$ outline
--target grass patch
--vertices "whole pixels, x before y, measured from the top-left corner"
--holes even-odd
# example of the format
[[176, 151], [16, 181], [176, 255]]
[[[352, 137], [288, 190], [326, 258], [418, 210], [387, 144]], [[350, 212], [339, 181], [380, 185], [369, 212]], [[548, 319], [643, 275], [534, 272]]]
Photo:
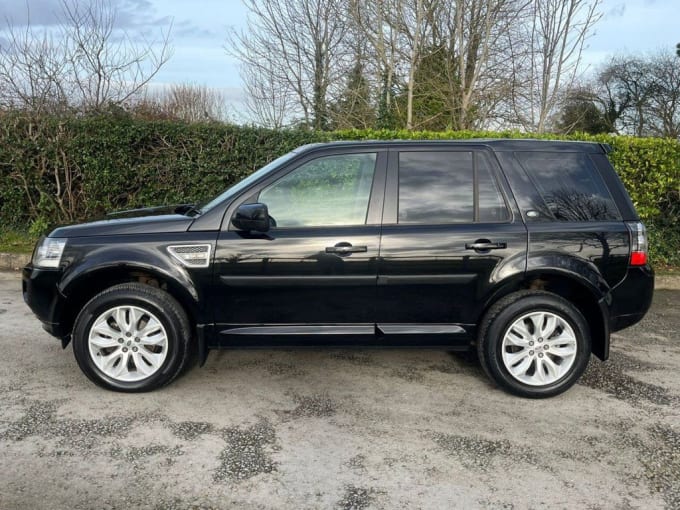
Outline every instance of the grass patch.
[[27, 254], [32, 253], [37, 238], [27, 233], [12, 231], [0, 230], [0, 253]]
[[680, 276], [680, 267], [652, 263], [653, 265], [656, 276]]

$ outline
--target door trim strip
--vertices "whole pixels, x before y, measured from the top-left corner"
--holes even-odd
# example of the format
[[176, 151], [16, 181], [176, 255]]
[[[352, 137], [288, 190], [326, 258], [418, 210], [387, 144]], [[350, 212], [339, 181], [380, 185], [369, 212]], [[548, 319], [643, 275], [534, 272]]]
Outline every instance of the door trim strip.
[[222, 275], [219, 280], [225, 285], [231, 287], [256, 287], [258, 288], [265, 287], [307, 286], [311, 287], [326, 286], [330, 287], [343, 286], [374, 286], [376, 283], [376, 276], [372, 275], [345, 276], [341, 275], [304, 276], [300, 275], [296, 276], [240, 276]]
[[426, 335], [437, 334], [465, 334], [466, 330], [462, 326], [454, 324], [377, 324], [376, 327], [383, 335], [403, 335], [422, 334]]
[[227, 335], [250, 336], [254, 335], [261, 336], [295, 335], [295, 336], [316, 335], [375, 335], [375, 324], [365, 324], [363, 325], [277, 325], [236, 327], [220, 331], [220, 335]]
[[443, 274], [439, 275], [378, 275], [378, 285], [382, 286], [399, 285], [424, 285], [433, 284], [437, 285], [446, 284], [458, 284], [471, 282], [477, 278], [477, 274]]

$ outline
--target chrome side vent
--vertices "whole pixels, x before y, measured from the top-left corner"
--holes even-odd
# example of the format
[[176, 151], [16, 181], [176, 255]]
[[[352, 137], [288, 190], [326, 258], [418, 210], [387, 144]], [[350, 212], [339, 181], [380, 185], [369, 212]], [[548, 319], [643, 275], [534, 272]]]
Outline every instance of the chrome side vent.
[[173, 245], [167, 247], [167, 251], [175, 258], [182, 263], [185, 267], [194, 268], [205, 268], [209, 266], [210, 262], [211, 244], [195, 244], [193, 245]]

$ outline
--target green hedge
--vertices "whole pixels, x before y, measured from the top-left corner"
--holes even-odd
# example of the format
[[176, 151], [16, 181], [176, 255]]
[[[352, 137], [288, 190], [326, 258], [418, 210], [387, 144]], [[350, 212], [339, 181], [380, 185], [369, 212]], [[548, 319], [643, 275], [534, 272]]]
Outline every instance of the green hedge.
[[[145, 121], [123, 115], [114, 116], [32, 119], [12, 114], [3, 114], [0, 120], [0, 229], [45, 230], [54, 224], [72, 222], [99, 216], [106, 211], [157, 204], [203, 201], [210, 198], [276, 157], [302, 144], [337, 139], [460, 139], [494, 137], [535, 137], [513, 132], [423, 132], [395, 131], [346, 131], [327, 133], [290, 130], [278, 131], [218, 124], [188, 124], [170, 121]], [[542, 138], [580, 139], [609, 143], [615, 151], [609, 156], [632, 197], [639, 212], [650, 228], [653, 259], [663, 264], [680, 265], [680, 143], [673, 140], [578, 134], [567, 137], [550, 135]]]

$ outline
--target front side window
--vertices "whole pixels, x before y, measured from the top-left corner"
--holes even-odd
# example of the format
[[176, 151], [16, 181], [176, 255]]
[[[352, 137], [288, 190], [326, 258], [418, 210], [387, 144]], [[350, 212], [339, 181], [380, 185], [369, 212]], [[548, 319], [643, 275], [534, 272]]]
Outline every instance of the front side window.
[[507, 221], [509, 217], [508, 209], [494, 177], [491, 164], [485, 154], [465, 151], [445, 151], [419, 152], [400, 152], [399, 157], [399, 180], [398, 223], [403, 224], [439, 224]]
[[620, 220], [620, 214], [605, 184], [587, 154], [579, 153], [528, 152], [515, 154], [541, 195], [547, 209], [544, 213], [561, 221], [597, 221]]
[[308, 227], [342, 225], [365, 225], [377, 155], [376, 153], [362, 153], [326, 156], [305, 163], [261, 191], [258, 201], [267, 205], [271, 216], [278, 227]]

